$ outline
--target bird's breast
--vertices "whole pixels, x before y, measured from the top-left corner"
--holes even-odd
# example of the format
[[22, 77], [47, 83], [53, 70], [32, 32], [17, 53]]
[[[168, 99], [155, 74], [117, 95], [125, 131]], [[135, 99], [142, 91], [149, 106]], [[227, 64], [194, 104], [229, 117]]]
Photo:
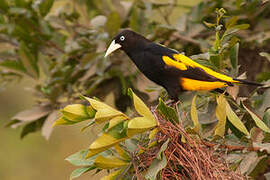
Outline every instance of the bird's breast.
[[161, 57], [159, 57], [156, 55], [150, 55], [146, 52], [140, 52], [142, 53], [131, 54], [127, 54], [141, 72], [148, 78], [158, 84], [160, 84], [161, 77], [163, 76], [165, 64], [161, 61]]

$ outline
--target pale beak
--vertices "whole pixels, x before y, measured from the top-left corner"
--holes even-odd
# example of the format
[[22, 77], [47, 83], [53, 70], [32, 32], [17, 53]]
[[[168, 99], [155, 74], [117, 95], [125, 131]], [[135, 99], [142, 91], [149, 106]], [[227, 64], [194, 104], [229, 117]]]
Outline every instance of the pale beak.
[[115, 40], [113, 40], [110, 45], [106, 52], [104, 57], [106, 57], [113, 52], [122, 47], [120, 44], [116, 43], [115, 44]]

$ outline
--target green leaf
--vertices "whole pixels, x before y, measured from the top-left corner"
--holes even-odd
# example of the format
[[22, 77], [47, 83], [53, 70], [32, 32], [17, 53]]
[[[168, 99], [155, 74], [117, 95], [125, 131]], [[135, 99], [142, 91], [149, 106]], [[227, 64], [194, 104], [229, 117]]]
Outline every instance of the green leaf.
[[167, 142], [164, 142], [160, 148], [159, 152], [157, 154], [157, 159], [162, 160], [162, 153], [167, 149], [168, 145], [168, 144], [170, 141], [169, 137], [166, 141]]
[[108, 134], [114, 137], [115, 138], [119, 139], [124, 138], [126, 138], [127, 135], [126, 134], [127, 127], [124, 126], [124, 122], [123, 121], [121, 122], [109, 129], [106, 129]]
[[145, 176], [146, 179], [155, 180], [158, 174], [162, 169], [166, 167], [167, 163], [167, 160], [165, 154], [164, 156], [164, 152], [162, 152], [161, 155], [161, 159], [154, 159], [151, 164], [146, 173]]
[[118, 124], [126, 120], [127, 120], [127, 118], [123, 116], [118, 116], [113, 118], [109, 121], [109, 125], [107, 129], [108, 130], [109, 130]]
[[96, 168], [95, 166], [91, 166], [87, 167], [83, 167], [76, 169], [72, 172], [70, 176], [70, 180], [74, 179], [75, 178], [79, 177], [87, 172]]
[[216, 116], [218, 120], [218, 123], [215, 128], [215, 135], [217, 135], [221, 137], [224, 137], [225, 132], [226, 118], [226, 101], [223, 94], [221, 94], [221, 95], [217, 97], [217, 103], [216, 112]]
[[96, 113], [96, 110], [91, 107], [93, 106], [87, 106], [86, 109], [87, 114], [88, 112], [89, 118], [94, 118]]
[[245, 134], [245, 135], [250, 136], [249, 132], [248, 131], [245, 126], [239, 118], [234, 112], [231, 108], [229, 104], [225, 98], [226, 103], [225, 101], [226, 105], [226, 114], [228, 118], [229, 121], [239, 130]]
[[218, 67], [219, 69], [220, 65], [221, 58], [219, 54], [210, 54], [210, 62], [216, 66], [214, 67]]
[[52, 6], [53, 6], [54, 0], [44, 0], [40, 3], [39, 8], [40, 13], [43, 17], [46, 16], [48, 14]]
[[30, 133], [36, 132], [36, 131], [40, 130], [42, 126], [45, 119], [43, 118], [40, 119], [29, 123], [24, 126], [22, 131], [20, 135], [21, 140], [22, 139], [27, 135]]
[[236, 16], [234, 16], [228, 20], [225, 25], [226, 29], [230, 29], [231, 27], [235, 25], [238, 19], [238, 17]]
[[263, 118], [263, 122], [268, 126], [270, 126], [270, 109], [267, 109], [264, 113]]
[[250, 25], [248, 24], [239, 24], [241, 25], [236, 25], [234, 26], [229, 29], [227, 29], [223, 35], [223, 37], [227, 36], [234, 33], [238, 32], [239, 30], [243, 30], [248, 29]]
[[238, 65], [238, 59], [239, 47], [239, 43], [237, 43], [231, 48], [230, 53], [230, 58], [231, 64], [234, 69], [236, 69]]
[[192, 129], [198, 134], [200, 131], [200, 124], [198, 119], [198, 115], [196, 105], [196, 96], [197, 98], [196, 94], [193, 98], [191, 108], [191, 113], [190, 111], [191, 115], [191, 118], [193, 122], [193, 127]]
[[5, 12], [7, 12], [9, 7], [8, 2], [7, 4], [6, 0], [0, 0], [0, 9]]
[[178, 123], [179, 123], [179, 120], [176, 112], [175, 109], [166, 105], [160, 97], [159, 99], [159, 103], [157, 107], [158, 112], [166, 118], [166, 120], [167, 120], [173, 123], [173, 124]]
[[267, 155], [262, 155], [264, 156], [260, 156], [255, 164], [253, 164], [253, 166], [254, 168], [250, 170], [252, 170], [249, 174], [249, 176], [255, 179], [256, 178], [260, 177], [262, 173], [263, 175], [264, 171], [265, 173], [267, 168], [268, 168], [268, 161], [269, 159]]
[[26, 70], [23, 65], [21, 61], [11, 60], [5, 60], [1, 62], [0, 61], [0, 66], [12, 71], [13, 72], [23, 74], [27, 73], [26, 72]]
[[37, 64], [37, 60], [30, 50], [25, 44], [22, 40], [20, 43], [19, 50], [19, 52], [18, 53], [23, 64], [27, 72], [30, 76], [34, 78], [38, 78], [39, 76], [39, 70]]
[[164, 142], [160, 148], [159, 152], [157, 154], [157, 158], [154, 159], [147, 171], [145, 175], [145, 178], [148, 179], [155, 180], [157, 176], [157, 175], [162, 169], [166, 167], [167, 163], [167, 160], [165, 154], [164, 156], [164, 152], [167, 148], [168, 144], [170, 141], [170, 139], [167, 139], [166, 142]]
[[86, 154], [87, 156], [88, 150], [82, 150], [76, 153], [71, 155], [64, 160], [66, 160], [72, 164], [76, 166], [92, 166], [94, 163], [94, 158], [85, 159]]
[[252, 118], [255, 122], [255, 123], [259, 128], [268, 133], [270, 133], [270, 131], [269, 127], [266, 126], [266, 125], [258, 115], [257, 115], [244, 105], [244, 102], [243, 104], [242, 102], [243, 106], [251, 116]]
[[220, 38], [218, 30], [216, 33], [216, 39], [214, 43], [214, 47], [215, 51], [218, 51], [220, 48]]

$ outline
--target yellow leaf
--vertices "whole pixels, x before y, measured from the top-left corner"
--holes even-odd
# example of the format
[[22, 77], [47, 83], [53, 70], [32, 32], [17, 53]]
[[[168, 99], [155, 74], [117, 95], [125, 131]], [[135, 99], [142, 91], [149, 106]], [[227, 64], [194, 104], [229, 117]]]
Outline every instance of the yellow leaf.
[[191, 118], [193, 122], [194, 127], [192, 129], [197, 133], [201, 132], [200, 131], [200, 124], [198, 120], [198, 116], [196, 106], [196, 98], [197, 96], [195, 95], [192, 101], [191, 110]]
[[217, 103], [216, 112], [216, 116], [218, 120], [218, 122], [215, 128], [215, 135], [217, 135], [221, 137], [224, 137], [225, 132], [226, 116], [226, 102], [223, 94], [222, 94], [218, 97], [217, 98]]
[[71, 121], [75, 121], [76, 122], [82, 120], [84, 120], [90, 118], [86, 110], [86, 107], [84, 105], [80, 104], [71, 104], [73, 105], [68, 105], [61, 111], [64, 117]]
[[[99, 180], [115, 180], [115, 178], [124, 170], [121, 169], [116, 171], [115, 171], [106, 176], [103, 177]], [[123, 178], [119, 179], [120, 180]]]
[[229, 121], [239, 130], [245, 134], [245, 135], [250, 136], [249, 132], [248, 131], [245, 126], [239, 118], [234, 112], [231, 108], [229, 104], [225, 98], [226, 104], [226, 114], [227, 116]]
[[105, 133], [100, 136], [90, 145], [88, 155], [87, 153], [86, 158], [88, 158], [99, 153], [104, 151], [112, 147], [116, 144], [125, 140], [127, 138], [121, 138], [119, 139], [115, 138], [108, 134]]
[[262, 121], [258, 115], [257, 115], [244, 105], [244, 102], [243, 104], [242, 102], [243, 106], [251, 116], [253, 120], [254, 120], [256, 125], [261, 129], [266, 132], [270, 133], [270, 130], [268, 126], [267, 128], [267, 125]]
[[58, 125], [67, 125], [74, 124], [74, 122], [70, 121], [64, 117], [60, 117], [60, 118], [56, 120], [53, 124], [53, 126]]
[[155, 141], [151, 142], [148, 146], [148, 148], [151, 148], [157, 145], [158, 144], [157, 141]]
[[123, 121], [129, 119], [125, 116], [117, 116], [113, 118], [112, 118], [109, 123], [109, 127], [106, 129], [109, 130], [110, 129], [119, 123]]
[[137, 154], [138, 155], [139, 155], [145, 152], [146, 151], [142, 149], [141, 148]]
[[96, 139], [90, 146], [89, 148], [90, 150], [93, 149], [98, 149], [110, 146], [110, 148], [112, 144], [113, 145], [119, 142], [119, 140], [121, 140], [124, 138], [118, 139], [113, 137], [105, 133], [103, 134]]
[[181, 138], [181, 142], [186, 143], [186, 139], [182, 134]]
[[156, 126], [157, 124], [155, 119], [153, 120], [154, 119], [149, 119], [145, 117], [137, 117], [132, 119], [128, 122], [128, 126], [127, 135], [130, 137], [136, 134], [138, 134], [146, 131]]
[[127, 118], [129, 118], [126, 115], [119, 111], [111, 107], [106, 104], [91, 98], [85, 97], [86, 100], [88, 100], [92, 107], [97, 111], [95, 115], [95, 120], [97, 123], [101, 123], [105, 121], [109, 120], [117, 116], [123, 116]]
[[136, 111], [141, 115], [145, 117], [154, 121], [156, 121], [155, 118], [152, 113], [140, 98], [130, 89], [130, 90], [132, 93], [133, 101]]
[[159, 131], [159, 129], [157, 128], [153, 129], [149, 134], [149, 139], [152, 140]]
[[129, 155], [118, 145], [120, 144], [116, 144], [114, 147], [117, 152], [123, 159], [128, 160], [130, 159]]
[[101, 149], [89, 150], [86, 156], [85, 155], [85, 159], [87, 159], [95, 155], [97, 155], [97, 154], [102, 152], [106, 150], [106, 148], [99, 148]]
[[110, 169], [117, 168], [128, 165], [128, 163], [116, 157], [112, 156], [108, 157], [104, 157], [101, 155], [99, 155], [96, 159], [94, 164], [98, 167], [104, 169]]

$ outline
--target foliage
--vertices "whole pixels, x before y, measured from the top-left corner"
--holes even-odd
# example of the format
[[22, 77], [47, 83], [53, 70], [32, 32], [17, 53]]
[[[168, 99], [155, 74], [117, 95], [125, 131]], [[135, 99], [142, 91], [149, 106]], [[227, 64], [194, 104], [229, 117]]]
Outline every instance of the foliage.
[[[103, 58], [106, 47], [112, 37], [122, 28], [131, 28], [153, 40], [175, 49], [183, 51], [194, 60], [217, 71], [236, 77], [246, 71], [243, 67], [248, 66], [254, 73], [247, 72], [248, 79], [269, 84], [269, 49], [267, 45], [270, 39], [269, 19], [270, 13], [270, 6], [268, 2], [240, 0], [216, 1], [192, 1], [186, 4], [179, 0], [169, 1], [95, 0], [91, 1], [81, 0], [77, 1], [51, 0], [30, 1], [2, 0], [0, 4], [0, 85], [2, 89], [9, 83], [18, 79], [31, 78], [34, 86], [31, 90], [36, 99], [36, 105], [31, 109], [20, 112], [14, 116], [7, 126], [16, 127], [22, 126], [21, 138], [25, 137], [28, 133], [41, 130], [43, 136], [48, 139], [53, 129], [52, 123], [70, 125], [84, 121], [88, 122], [85, 128], [105, 123], [102, 133], [89, 149], [81, 151], [66, 159], [73, 164], [81, 167], [71, 174], [72, 179], [92, 170], [111, 169], [112, 173], [105, 178], [116, 179], [121, 176], [130, 176], [142, 174], [149, 178], [159, 177], [166, 172], [171, 161], [166, 154], [172, 147], [168, 136], [159, 142], [161, 124], [153, 124], [164, 120], [185, 129], [186, 135], [181, 136], [180, 144], [189, 148], [190, 139], [196, 142], [203, 141], [207, 147], [202, 147], [205, 151], [215, 149], [214, 153], [220, 153], [233, 170], [239, 170], [241, 174], [255, 178], [261, 177], [268, 170], [269, 151], [269, 134], [270, 120], [269, 101], [270, 91], [265, 87], [258, 89], [231, 87], [226, 90], [230, 96], [201, 92], [180, 94], [181, 103], [177, 107], [178, 111], [164, 103], [164, 90], [143, 81], [141, 76], [123, 53], [116, 54], [109, 59]], [[134, 105], [139, 117], [130, 108], [131, 102], [126, 91], [130, 87], [148, 104], [162, 96], [156, 111], [152, 112], [138, 99], [140, 106]], [[144, 167], [149, 170], [142, 173], [136, 170], [136, 156], [150, 151], [154, 151], [155, 162]], [[116, 105], [117, 110], [95, 99], [85, 97], [96, 96], [111, 105]], [[84, 101], [89, 101], [91, 105], [82, 104], [81, 94], [85, 95]], [[57, 112], [61, 108], [62, 116], [58, 119]], [[247, 98], [240, 97], [246, 92]], [[133, 101], [138, 97], [133, 94]], [[148, 96], [145, 90], [152, 94]]]
[[[90, 145], [88, 150], [84, 150], [72, 155], [65, 160], [67, 160], [74, 165], [79, 166], [83, 166], [85, 167], [74, 170], [71, 175], [71, 179], [72, 179], [90, 170], [99, 169], [99, 170], [106, 169], [118, 169], [118, 170], [103, 178], [105, 178], [121, 176], [131, 176], [131, 174], [127, 175], [122, 172], [133, 171], [130, 170], [132, 163], [131, 151], [127, 151], [131, 148], [130, 146], [137, 147], [134, 143], [139, 141], [139, 139], [131, 139], [131, 137], [149, 130], [157, 126], [157, 121], [145, 104], [129, 89], [129, 93], [133, 101], [134, 106], [137, 112], [141, 116], [131, 118], [119, 111], [97, 100], [85, 97], [83, 98], [90, 103], [90, 106], [85, 106], [69, 105], [64, 108], [62, 112], [63, 115], [53, 124], [58, 125], [64, 125], [77, 123], [94, 117], [94, 122], [90, 125], [86, 125], [85, 128], [91, 127], [94, 123], [96, 124], [107, 122], [104, 126], [101, 135]], [[129, 140], [132, 145], [125, 146], [125, 150], [119, 145], [119, 143]], [[90, 111], [91, 116], [88, 115], [89, 113], [88, 109], [92, 109]], [[114, 149], [110, 148], [114, 147]]]

